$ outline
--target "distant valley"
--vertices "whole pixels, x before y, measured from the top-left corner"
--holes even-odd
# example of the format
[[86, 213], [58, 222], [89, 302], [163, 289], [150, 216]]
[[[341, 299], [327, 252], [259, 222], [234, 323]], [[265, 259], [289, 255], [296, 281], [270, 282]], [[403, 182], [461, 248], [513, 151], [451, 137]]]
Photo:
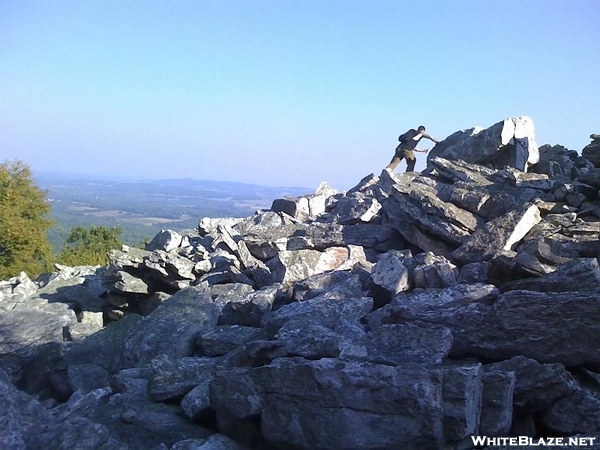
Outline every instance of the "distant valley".
[[312, 192], [309, 188], [295, 187], [272, 187], [230, 182], [188, 179], [146, 180], [142, 181], [78, 178], [49, 174], [36, 174], [37, 186], [46, 191], [51, 207], [51, 217], [56, 223], [47, 235], [55, 250], [59, 251], [72, 227], [98, 225], [123, 228], [122, 240], [129, 245], [139, 245], [145, 240], [151, 238], [162, 229], [167, 228], [178, 230], [195, 228], [202, 217], [245, 217], [253, 215], [256, 210], [269, 208], [275, 198], [302, 195]]

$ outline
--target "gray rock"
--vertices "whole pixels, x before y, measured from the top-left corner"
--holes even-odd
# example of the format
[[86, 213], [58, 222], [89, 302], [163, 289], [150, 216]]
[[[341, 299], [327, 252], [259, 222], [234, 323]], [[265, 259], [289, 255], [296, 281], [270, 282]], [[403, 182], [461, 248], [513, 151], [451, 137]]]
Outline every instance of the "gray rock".
[[448, 328], [420, 322], [402, 324], [387, 324], [379, 326], [367, 335], [370, 360], [381, 363], [396, 364], [415, 362], [422, 363], [441, 364], [442, 360], [447, 356], [452, 346], [452, 334]]
[[261, 323], [269, 335], [273, 335], [277, 333], [281, 327], [291, 321], [297, 322], [301, 321], [314, 324], [318, 324], [330, 329], [334, 330], [341, 320], [357, 322], [372, 310], [373, 304], [373, 300], [368, 297], [349, 299], [330, 300], [320, 296], [309, 300], [286, 305], [279, 309], [265, 314]]
[[490, 436], [507, 436], [511, 427], [513, 412], [513, 395], [516, 377], [514, 372], [486, 371], [482, 377], [483, 387], [480, 432], [481, 435]]
[[430, 252], [415, 256], [411, 262], [412, 268], [412, 276], [415, 288], [440, 288], [452, 286], [458, 284], [459, 269], [443, 256], [437, 256]]
[[243, 295], [237, 296], [232, 296], [225, 302], [218, 320], [218, 325], [238, 325], [250, 327], [258, 327], [263, 316], [266, 312], [271, 310], [281, 286], [280, 284], [275, 284]]
[[498, 168], [502, 168], [506, 165], [525, 171], [529, 165], [539, 163], [539, 152], [535, 142], [533, 121], [528, 117], [523, 117], [505, 119], [486, 129], [476, 128], [455, 133], [436, 145], [429, 153], [428, 160], [438, 157], [454, 160], [460, 159], [469, 163], [488, 165]]
[[21, 376], [21, 367], [35, 360], [43, 349], [45, 344], [64, 341], [71, 323], [77, 323], [76, 314], [63, 303], [49, 303], [40, 299], [30, 299], [18, 308], [0, 313], [0, 366], [15, 380]]
[[175, 294], [163, 303], [149, 316], [142, 319], [124, 343], [121, 358], [124, 365], [130, 367], [149, 362], [158, 355], [164, 354], [174, 359], [192, 355], [195, 343], [196, 333], [205, 332], [216, 326], [220, 310], [208, 297], [195, 287], [190, 287]]
[[309, 300], [318, 296], [324, 296], [329, 299], [335, 299], [354, 298], [361, 297], [364, 293], [359, 275], [346, 271], [333, 271], [314, 275], [294, 283], [291, 287], [290, 301], [302, 301]]
[[586, 435], [597, 434], [600, 430], [600, 400], [596, 394], [579, 388], [575, 393], [560, 400], [554, 404], [543, 414], [542, 419], [543, 424], [552, 430], [563, 435], [571, 435], [582, 433]]
[[482, 364], [471, 364], [443, 368], [443, 385], [442, 389], [443, 403], [443, 426], [445, 439], [453, 443], [459, 443], [458, 447], [463, 447], [460, 443], [465, 441], [469, 436], [477, 434], [479, 429], [482, 403]]
[[533, 359], [522, 356], [517, 356], [507, 360], [484, 366], [485, 371], [495, 371], [514, 372], [516, 378], [513, 398], [514, 412], [520, 416], [543, 411], [559, 400], [572, 394], [577, 390], [577, 384], [573, 377], [562, 364], [557, 363], [549, 364], [542, 364]]
[[584, 148], [581, 153], [583, 157], [588, 159], [595, 167], [600, 167], [600, 144], [597, 139], [593, 139], [593, 141]]
[[381, 208], [381, 204], [374, 198], [357, 193], [351, 197], [346, 196], [337, 201], [336, 205], [331, 212], [335, 216], [335, 220], [339, 223], [345, 225], [349, 225], [359, 223], [367, 223], [372, 221], [376, 218], [378, 213]]
[[371, 279], [374, 284], [384, 289], [392, 295], [395, 295], [400, 292], [410, 290], [409, 272], [403, 262], [403, 259], [391, 253], [385, 253], [379, 257], [378, 261], [374, 266], [371, 273]]
[[310, 212], [309, 201], [307, 197], [297, 197], [293, 198], [282, 198], [274, 200], [270, 209], [274, 212], [281, 212], [301, 221], [306, 220], [310, 217]]
[[84, 394], [86, 394], [96, 389], [110, 388], [110, 376], [106, 370], [98, 366], [91, 364], [84, 364], [80, 365], [70, 365], [67, 369], [68, 380], [72, 392], [79, 391]]
[[[400, 447], [409, 449], [440, 448], [443, 439], [442, 378], [441, 373], [416, 365], [395, 367], [330, 359], [311, 361], [299, 358], [281, 358], [270, 365], [253, 369], [225, 371], [216, 376], [210, 387], [210, 399], [218, 417], [224, 414], [239, 420], [260, 414], [263, 434], [267, 441], [302, 448], [377, 449], [394, 449]], [[397, 404], [410, 405], [408, 409], [398, 408]], [[302, 400], [296, 395], [303, 391]]]
[[122, 293], [143, 294], [149, 294], [149, 289], [148, 284], [140, 278], [134, 276], [125, 271], [120, 270], [114, 273], [115, 281], [112, 287], [117, 291]]
[[198, 339], [197, 345], [202, 355], [211, 357], [223, 355], [241, 346], [250, 340], [257, 337], [260, 333], [256, 328], [233, 325], [222, 325], [216, 327], [207, 333], [202, 334]]
[[175, 443], [171, 448], [171, 450], [245, 450], [249, 449], [226, 436], [218, 433], [208, 437], [205, 439], [188, 439]]
[[273, 282], [279, 282], [288, 286], [295, 282], [316, 274], [331, 270], [342, 270], [347, 268], [347, 263], [352, 260], [349, 247], [328, 247], [325, 251], [309, 250], [281, 251], [275, 258], [269, 260], [267, 264], [272, 272]]
[[176, 249], [181, 246], [183, 238], [181, 234], [175, 231], [171, 230], [162, 230], [157, 234], [155, 236], [151, 242], [146, 245], [146, 251], [153, 251], [160, 250], [168, 252], [172, 250]]
[[600, 292], [600, 269], [597, 259], [577, 259], [559, 267], [553, 272], [541, 277], [517, 280], [508, 283], [500, 289], [505, 292], [512, 290], [527, 290], [543, 292]]
[[452, 253], [452, 257], [464, 264], [489, 259], [497, 253], [504, 250], [510, 250], [512, 246], [520, 241], [541, 219], [537, 206], [531, 204], [520, 209], [512, 211], [488, 223], [483, 227], [478, 228], [465, 242], [462, 246]]
[[216, 370], [215, 361], [210, 358], [204, 358], [190, 357], [173, 360], [164, 355], [162, 355], [150, 361], [153, 373], [148, 382], [148, 395], [155, 401], [180, 400], [195, 387], [200, 384], [210, 381], [214, 375]]

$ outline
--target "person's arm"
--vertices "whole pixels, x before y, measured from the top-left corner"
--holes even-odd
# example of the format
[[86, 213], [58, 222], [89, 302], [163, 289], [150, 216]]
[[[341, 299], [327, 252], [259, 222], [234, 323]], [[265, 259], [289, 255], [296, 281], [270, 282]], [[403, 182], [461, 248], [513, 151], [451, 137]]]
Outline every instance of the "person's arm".
[[437, 144], [439, 141], [437, 140], [433, 137], [428, 134], [424, 133], [422, 136], [422, 138], [424, 138], [428, 139], [433, 142]]

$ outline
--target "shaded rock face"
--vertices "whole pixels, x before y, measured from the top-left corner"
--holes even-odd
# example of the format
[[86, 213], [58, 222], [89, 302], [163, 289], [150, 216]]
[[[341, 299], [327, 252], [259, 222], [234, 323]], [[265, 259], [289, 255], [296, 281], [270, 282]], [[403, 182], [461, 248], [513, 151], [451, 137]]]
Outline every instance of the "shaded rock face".
[[523, 117], [501, 121], [489, 128], [457, 132], [435, 146], [424, 173], [367, 175], [348, 192], [338, 192], [323, 183], [312, 196], [274, 200], [272, 208], [247, 218], [202, 218], [196, 230], [162, 230], [145, 249], [126, 247], [110, 251], [107, 267], [56, 267], [56, 271], [31, 281], [25, 273], [0, 283], [0, 399], [6, 411], [0, 419], [0, 443], [11, 448], [160, 449], [472, 449], [472, 436], [596, 436], [600, 434], [600, 205], [600, 141], [596, 134], [581, 155], [562, 146], [536, 146], [531, 119]]
[[469, 163], [483, 164], [495, 168], [502, 168], [506, 166], [514, 167], [522, 171], [526, 171], [527, 167], [539, 163], [539, 152], [535, 141], [533, 121], [530, 117], [522, 117], [505, 119], [486, 129], [476, 128], [457, 132], [435, 146], [429, 154], [429, 158], [440, 157], [453, 160], [459, 159]]

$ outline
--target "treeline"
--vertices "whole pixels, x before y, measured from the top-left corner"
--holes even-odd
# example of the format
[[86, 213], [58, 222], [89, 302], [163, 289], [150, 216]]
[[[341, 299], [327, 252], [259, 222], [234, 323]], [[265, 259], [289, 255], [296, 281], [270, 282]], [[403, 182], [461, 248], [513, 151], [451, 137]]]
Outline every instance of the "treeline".
[[88, 228], [79, 226], [71, 228], [59, 253], [54, 252], [47, 236], [47, 232], [55, 223], [48, 218], [50, 206], [46, 198], [46, 193], [35, 185], [29, 167], [21, 161], [13, 161], [0, 164], [0, 279], [3, 280], [18, 275], [22, 270], [32, 277], [52, 270], [54, 263], [58, 263], [71, 266], [82, 265], [101, 265], [106, 263], [107, 252], [122, 245], [121, 237], [122, 229], [117, 227], [93, 226]]

